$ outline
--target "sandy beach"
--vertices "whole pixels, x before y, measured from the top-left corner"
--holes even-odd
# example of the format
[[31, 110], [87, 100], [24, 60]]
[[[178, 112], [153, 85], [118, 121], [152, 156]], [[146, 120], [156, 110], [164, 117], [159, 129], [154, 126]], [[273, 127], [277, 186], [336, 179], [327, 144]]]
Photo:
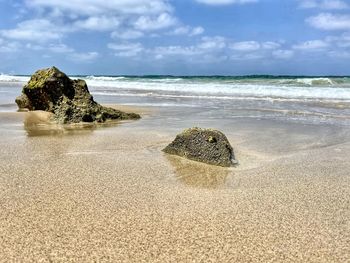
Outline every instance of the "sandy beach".
[[[142, 115], [142, 120], [98, 125], [66, 127], [45, 124], [45, 114], [38, 113], [0, 112], [0, 208], [0, 262], [254, 262], [347, 262], [350, 257], [350, 223], [349, 128], [342, 126], [302, 124], [244, 118], [215, 118], [215, 112], [204, 109], [177, 107], [126, 107]], [[161, 150], [183, 129], [193, 126], [214, 127], [224, 131], [233, 146], [240, 166], [230, 168], [215, 167], [164, 154]]]
[[0, 263], [55, 262], [168, 263], [350, 263], [350, 0], [108, 0], [0, 0]]

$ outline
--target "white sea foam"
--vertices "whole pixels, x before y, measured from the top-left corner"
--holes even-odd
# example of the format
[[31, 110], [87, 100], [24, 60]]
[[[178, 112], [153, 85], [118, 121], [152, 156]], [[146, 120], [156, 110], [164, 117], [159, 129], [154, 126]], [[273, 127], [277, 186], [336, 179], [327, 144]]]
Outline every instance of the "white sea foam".
[[287, 86], [256, 84], [238, 84], [216, 83], [202, 83], [198, 82], [184, 83], [158, 83], [156, 86], [154, 83], [139, 81], [122, 81], [107, 83], [106, 82], [97, 84], [88, 80], [87, 81], [88, 85], [99, 91], [101, 87], [107, 93], [111, 92], [111, 93], [122, 90], [127, 91], [143, 91], [152, 92], [150, 91], [174, 92], [184, 94], [188, 93], [205, 94], [209, 96], [217, 95], [224, 96], [264, 97], [285, 98], [291, 98], [306, 99], [311, 98], [322, 99], [345, 100], [350, 100], [350, 88], [346, 87], [319, 87]]
[[122, 92], [104, 92], [92, 91], [93, 95], [105, 96], [128, 97], [153, 97], [168, 98], [191, 99], [201, 99], [230, 100], [243, 100], [259, 101], [282, 102], [313, 102], [316, 100], [320, 102], [325, 101], [331, 103], [337, 103], [346, 102], [350, 103], [350, 99], [333, 99], [311, 98], [285, 98], [281, 97], [261, 96], [262, 97], [254, 96], [236, 96], [230, 95], [232, 96], [223, 95], [219, 96], [211, 95], [194, 95], [196, 94], [183, 95], [155, 93], [150, 92], [144, 93], [129, 93], [121, 91]]
[[126, 78], [121, 76], [119, 77], [102, 76], [95, 76], [91, 75], [91, 76], [84, 77], [85, 80], [93, 81], [100, 82], [108, 82], [122, 80]]
[[332, 80], [329, 78], [298, 78], [297, 81], [298, 83], [310, 86], [325, 85], [332, 85], [334, 84]]
[[90, 85], [98, 86], [101, 85], [105, 84], [106, 85], [113, 86], [113, 82], [118, 83], [121, 81], [130, 82], [155, 83], [171, 83], [183, 81], [185, 80], [182, 78], [156, 78], [158, 77], [152, 78], [145, 78], [139, 77], [141, 78], [133, 77], [133, 78], [121, 76], [116, 77], [108, 76], [89, 76], [81, 78], [83, 79], [90, 83]]
[[[338, 79], [334, 80], [329, 78], [246, 78], [239, 79], [231, 78], [196, 78], [150, 77], [144, 78], [140, 77], [106, 76], [89, 76], [81, 78], [86, 80], [91, 91], [95, 94], [102, 93], [107, 96], [113, 96], [124, 93], [133, 94], [137, 96], [144, 96], [141, 94], [148, 94], [145, 96], [178, 96], [179, 98], [189, 96], [204, 96], [212, 98], [227, 99], [251, 99], [255, 98], [274, 101], [279, 100], [308, 100], [312, 99], [321, 100], [346, 101], [350, 101], [350, 83], [349, 79]], [[29, 76], [13, 76], [4, 74], [0, 74], [0, 83], [16, 82], [21, 83], [25, 82], [29, 80]]]
[[4, 74], [0, 74], [0, 82], [26, 82], [30, 79], [29, 78], [28, 76], [17, 76]]

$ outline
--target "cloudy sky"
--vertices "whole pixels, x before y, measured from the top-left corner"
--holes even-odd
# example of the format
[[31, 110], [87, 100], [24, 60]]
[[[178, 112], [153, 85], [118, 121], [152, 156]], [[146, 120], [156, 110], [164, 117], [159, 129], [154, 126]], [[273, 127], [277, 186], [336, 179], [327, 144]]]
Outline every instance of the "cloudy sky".
[[107, 0], [0, 0], [0, 72], [15, 74], [29, 74], [39, 68], [55, 65], [70, 74], [139, 74], [208, 75], [275, 74], [332, 75], [350, 75], [350, 0]]

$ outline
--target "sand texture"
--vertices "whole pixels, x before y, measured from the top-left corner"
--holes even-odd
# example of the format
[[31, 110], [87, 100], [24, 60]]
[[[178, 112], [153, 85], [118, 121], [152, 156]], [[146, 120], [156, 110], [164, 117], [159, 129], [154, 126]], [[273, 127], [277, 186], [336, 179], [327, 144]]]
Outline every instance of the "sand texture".
[[[212, 119], [193, 111], [183, 116], [180, 109], [132, 109], [142, 115], [142, 120], [119, 123], [107, 123], [103, 125], [57, 126], [46, 123], [46, 114], [10, 113], [0, 113], [0, 262], [263, 262], [350, 262], [350, 144], [348, 128], [317, 125], [303, 125], [242, 119], [226, 122], [221, 119]], [[226, 134], [234, 149], [240, 165], [234, 168], [224, 168], [211, 166], [168, 155], [161, 151], [182, 129], [195, 126], [221, 129]]]

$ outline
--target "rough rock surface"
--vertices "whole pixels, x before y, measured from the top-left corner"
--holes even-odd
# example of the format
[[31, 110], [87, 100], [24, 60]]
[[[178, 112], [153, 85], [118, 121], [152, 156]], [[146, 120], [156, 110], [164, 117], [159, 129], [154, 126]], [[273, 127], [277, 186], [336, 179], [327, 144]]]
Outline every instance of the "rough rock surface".
[[54, 120], [60, 123], [97, 122], [103, 122], [109, 119], [117, 120], [134, 119], [140, 118], [139, 114], [131, 113], [127, 113], [102, 106], [93, 100], [93, 99], [84, 80], [73, 80], [55, 67], [39, 70], [33, 75], [30, 80], [23, 88], [22, 95], [16, 98], [16, 103], [20, 109], [26, 108], [30, 110], [41, 110], [54, 113]]
[[174, 155], [178, 155], [192, 160], [214, 165], [227, 167], [231, 166], [236, 163], [234, 155], [233, 150], [228, 140], [225, 135], [221, 132], [216, 130], [208, 129], [203, 129], [195, 127], [184, 131], [180, 134], [176, 136], [175, 140], [164, 149], [162, 150], [166, 153]]

